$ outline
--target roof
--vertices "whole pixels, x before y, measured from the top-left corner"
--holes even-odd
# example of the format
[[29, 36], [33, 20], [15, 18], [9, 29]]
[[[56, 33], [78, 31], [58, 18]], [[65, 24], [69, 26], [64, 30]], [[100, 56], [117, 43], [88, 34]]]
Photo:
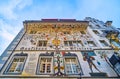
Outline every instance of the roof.
[[81, 20], [71, 19], [42, 19], [40, 20], [26, 20], [22, 22], [25, 23], [34, 23], [47, 22], [81, 22], [84, 23], [82, 22], [88, 23], [88, 21]]

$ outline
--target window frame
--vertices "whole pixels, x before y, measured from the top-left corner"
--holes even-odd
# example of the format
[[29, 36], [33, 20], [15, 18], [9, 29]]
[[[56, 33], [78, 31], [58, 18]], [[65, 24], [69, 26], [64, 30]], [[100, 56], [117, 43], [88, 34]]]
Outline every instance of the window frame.
[[97, 35], [101, 34], [99, 33], [98, 30], [93, 30], [93, 32]]
[[[54, 65], [53, 62], [53, 56], [43, 56], [39, 55], [37, 67], [36, 71], [36, 75], [49, 75], [54, 73], [53, 66]], [[40, 67], [41, 63], [40, 65], [41, 58], [51, 58], [51, 72], [49, 73], [41, 73], [40, 70], [41, 65]], [[46, 70], [47, 70], [47, 69], [46, 68]]]
[[[96, 47], [97, 46], [94, 41], [87, 41], [88, 45], [91, 47]], [[93, 46], [91, 46], [92, 43]]]
[[46, 40], [40, 40], [37, 42], [37, 46], [40, 47], [46, 47], [47, 46], [47, 42], [49, 41]]
[[[83, 73], [82, 70], [79, 60], [77, 56], [64, 56], [64, 66], [65, 70], [64, 68], [65, 74], [70, 75], [77, 75], [81, 73], [82, 74]], [[77, 63], [76, 67], [77, 66], [78, 66], [77, 70], [78, 73], [67, 73], [66, 67], [66, 63], [65, 58], [72, 58], [70, 59], [75, 58], [75, 59]], [[78, 69], [78, 68], [80, 68], [80, 72]], [[72, 69], [73, 69], [73, 68], [72, 67]], [[73, 72], [73, 71], [72, 70], [72, 72]]]
[[[107, 42], [104, 40], [99, 40], [102, 46], [104, 47], [108, 47], [109, 46]], [[104, 44], [104, 45], [103, 46], [103, 44]]]
[[83, 45], [82, 41], [80, 40], [74, 41], [76, 40], [73, 40], [69, 41], [64, 41], [64, 46], [68, 47], [72, 46], [77, 47], [82, 47]]
[[84, 31], [80, 31], [81, 34], [85, 35], [87, 33]]
[[[15, 54], [10, 61], [3, 74], [4, 74], [17, 75], [15, 74], [19, 75], [22, 74], [22, 73], [24, 69], [25, 64], [27, 59], [27, 54], [22, 54], [24, 53], [20, 54]], [[9, 72], [10, 69], [13, 63], [13, 60], [16, 58], [25, 58], [23, 64], [23, 65], [20, 72]]]

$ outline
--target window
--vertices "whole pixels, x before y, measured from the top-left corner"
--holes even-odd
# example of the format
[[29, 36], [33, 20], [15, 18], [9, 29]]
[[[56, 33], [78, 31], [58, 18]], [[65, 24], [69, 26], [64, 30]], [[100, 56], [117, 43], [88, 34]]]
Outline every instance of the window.
[[69, 46], [73, 46], [72, 41], [69, 41]]
[[70, 32], [66, 32], [68, 31], [64, 32], [64, 34], [70, 34]]
[[65, 57], [65, 68], [66, 74], [76, 74], [80, 73], [80, 70], [77, 68], [79, 68], [78, 61], [76, 58], [77, 57]]
[[[22, 71], [24, 67], [25, 62], [27, 57], [27, 54], [25, 54], [25, 55], [24, 54], [20, 56], [15, 55], [10, 63], [10, 66], [7, 67], [7, 70], [5, 71], [5, 73], [12, 74], [13, 73], [19, 74], [22, 73]], [[23, 56], [24, 55], [24, 56]]]
[[30, 31], [30, 34], [35, 34], [37, 32], [35, 31]]
[[67, 46], [73, 46], [78, 47], [76, 46], [80, 47], [84, 45], [82, 43], [81, 41], [64, 41], [64, 45]]
[[108, 46], [108, 45], [104, 40], [100, 40], [100, 42], [102, 45], [103, 46]]
[[81, 34], [86, 34], [85, 31], [81, 31], [80, 30]]
[[64, 41], [64, 45], [67, 46], [73, 46], [73, 45], [72, 41]]
[[94, 47], [96, 46], [94, 42], [92, 41], [87, 41], [89, 46]]
[[38, 44], [38, 46], [47, 46], [47, 41], [39, 41]]
[[64, 41], [64, 45], [66, 46], [70, 46], [68, 44], [68, 41]]
[[47, 46], [47, 41], [43, 41], [43, 46]]
[[120, 43], [118, 42], [112, 41], [112, 44], [115, 46], [120, 48]]
[[52, 72], [52, 57], [45, 56], [47, 57], [43, 56], [45, 57], [41, 56], [39, 59], [39, 63], [38, 68], [39, 68], [37, 72], [39, 73], [37, 74], [51, 74]]
[[91, 25], [88, 26], [91, 28], [93, 28], [93, 26]]
[[38, 46], [42, 46], [42, 41], [39, 41]]
[[101, 34], [96, 30], [94, 30], [92, 31], [96, 34]]
[[81, 41], [78, 41], [78, 46], [80, 47], [84, 46], [83, 45]]
[[100, 25], [95, 25], [99, 28], [100, 28]]
[[77, 41], [73, 41], [73, 46], [77, 47], [75, 46], [77, 46]]
[[83, 45], [81, 41], [73, 41], [73, 46], [77, 46], [75, 47], [79, 46], [77, 47], [82, 47]]

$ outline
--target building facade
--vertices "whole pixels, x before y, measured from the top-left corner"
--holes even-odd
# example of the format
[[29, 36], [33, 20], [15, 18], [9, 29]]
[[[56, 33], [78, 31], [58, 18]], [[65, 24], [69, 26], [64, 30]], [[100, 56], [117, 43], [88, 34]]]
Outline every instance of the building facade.
[[86, 17], [84, 20], [66, 19], [43, 19], [39, 21], [40, 20], [27, 20], [23, 22], [24, 27], [18, 34], [11, 43], [6, 49], [3, 53], [0, 58], [0, 78], [16, 79], [21, 78], [26, 78], [31, 79], [29, 78], [44, 79], [49, 79], [47, 78], [53, 79], [57, 78], [58, 79], [93, 79], [106, 78], [119, 79], [120, 75], [120, 56], [119, 47], [120, 49], [119, 29], [116, 28], [112, 26], [112, 21], [108, 21], [105, 23], [96, 19], [90, 17]]

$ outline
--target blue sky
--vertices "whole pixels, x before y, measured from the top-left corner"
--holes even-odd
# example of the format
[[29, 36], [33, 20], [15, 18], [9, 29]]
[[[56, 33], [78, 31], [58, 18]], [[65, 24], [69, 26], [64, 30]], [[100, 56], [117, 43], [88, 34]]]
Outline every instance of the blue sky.
[[13, 39], [17, 34], [23, 26], [22, 22], [25, 20], [39, 20], [43, 18], [71, 18], [81, 20], [85, 19], [84, 18], [89, 16], [90, 17], [96, 18], [105, 22], [108, 20], [112, 20], [113, 22], [113, 26], [118, 27], [120, 27], [120, 0], [0, 0], [0, 54], [1, 54]]

